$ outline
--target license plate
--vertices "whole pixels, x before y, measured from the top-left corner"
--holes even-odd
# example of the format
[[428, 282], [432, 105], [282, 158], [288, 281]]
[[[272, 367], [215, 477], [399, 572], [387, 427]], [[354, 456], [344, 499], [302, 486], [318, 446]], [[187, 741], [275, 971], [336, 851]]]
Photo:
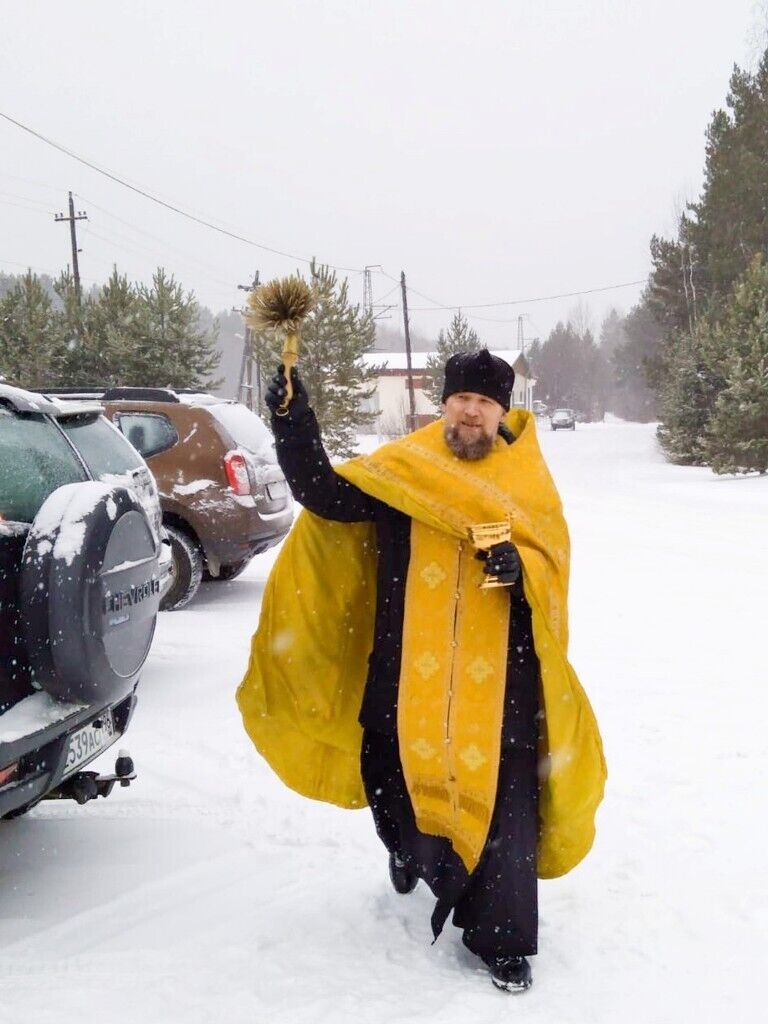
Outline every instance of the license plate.
[[100, 716], [89, 723], [70, 736], [64, 773], [64, 777], [68, 776], [82, 764], [88, 761], [105, 748], [109, 746], [115, 737], [115, 730], [111, 711], [106, 710]]

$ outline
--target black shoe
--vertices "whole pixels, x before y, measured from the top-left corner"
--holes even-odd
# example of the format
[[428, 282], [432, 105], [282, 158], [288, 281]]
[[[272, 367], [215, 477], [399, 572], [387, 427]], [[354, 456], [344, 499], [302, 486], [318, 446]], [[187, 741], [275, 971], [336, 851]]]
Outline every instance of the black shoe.
[[506, 957], [497, 957], [487, 961], [491, 974], [491, 979], [495, 987], [508, 992], [521, 992], [527, 990], [532, 985], [532, 975], [530, 965], [524, 956], [508, 956]]
[[389, 861], [389, 873], [392, 884], [396, 892], [400, 894], [407, 894], [413, 891], [418, 881], [418, 876], [411, 872], [397, 854], [390, 852]]

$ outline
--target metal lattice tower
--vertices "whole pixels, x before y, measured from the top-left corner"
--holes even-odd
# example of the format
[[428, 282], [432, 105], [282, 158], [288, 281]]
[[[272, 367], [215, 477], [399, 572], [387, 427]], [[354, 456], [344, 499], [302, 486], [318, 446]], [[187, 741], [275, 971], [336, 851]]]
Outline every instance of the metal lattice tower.
[[373, 265], [364, 267], [363, 274], [363, 313], [371, 313], [373, 309], [372, 278], [371, 270], [375, 267]]

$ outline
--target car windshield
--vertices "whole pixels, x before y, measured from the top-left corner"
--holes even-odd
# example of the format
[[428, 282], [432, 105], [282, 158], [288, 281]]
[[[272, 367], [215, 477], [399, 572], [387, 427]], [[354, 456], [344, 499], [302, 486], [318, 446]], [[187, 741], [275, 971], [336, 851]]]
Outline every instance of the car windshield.
[[86, 415], [62, 418], [59, 425], [70, 438], [93, 475], [99, 479], [112, 475], [125, 474], [143, 466], [142, 459], [116, 428], [101, 416]]
[[257, 415], [240, 403], [222, 403], [210, 407], [210, 412], [227, 431], [237, 446], [245, 449], [267, 461], [272, 462], [276, 461], [274, 451], [274, 442], [270, 431]]
[[31, 522], [50, 493], [65, 484], [87, 480], [87, 475], [71, 448], [53, 422], [42, 417], [19, 415], [0, 410], [0, 515], [10, 521]]

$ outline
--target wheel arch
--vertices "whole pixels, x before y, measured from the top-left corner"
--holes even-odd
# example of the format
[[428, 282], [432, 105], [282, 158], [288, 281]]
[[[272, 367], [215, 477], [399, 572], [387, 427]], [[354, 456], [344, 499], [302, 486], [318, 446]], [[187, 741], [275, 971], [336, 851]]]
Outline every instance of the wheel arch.
[[205, 557], [205, 551], [201, 539], [189, 521], [184, 517], [173, 511], [163, 509], [162, 514], [163, 525], [168, 525], [173, 527], [182, 532], [199, 547]]

